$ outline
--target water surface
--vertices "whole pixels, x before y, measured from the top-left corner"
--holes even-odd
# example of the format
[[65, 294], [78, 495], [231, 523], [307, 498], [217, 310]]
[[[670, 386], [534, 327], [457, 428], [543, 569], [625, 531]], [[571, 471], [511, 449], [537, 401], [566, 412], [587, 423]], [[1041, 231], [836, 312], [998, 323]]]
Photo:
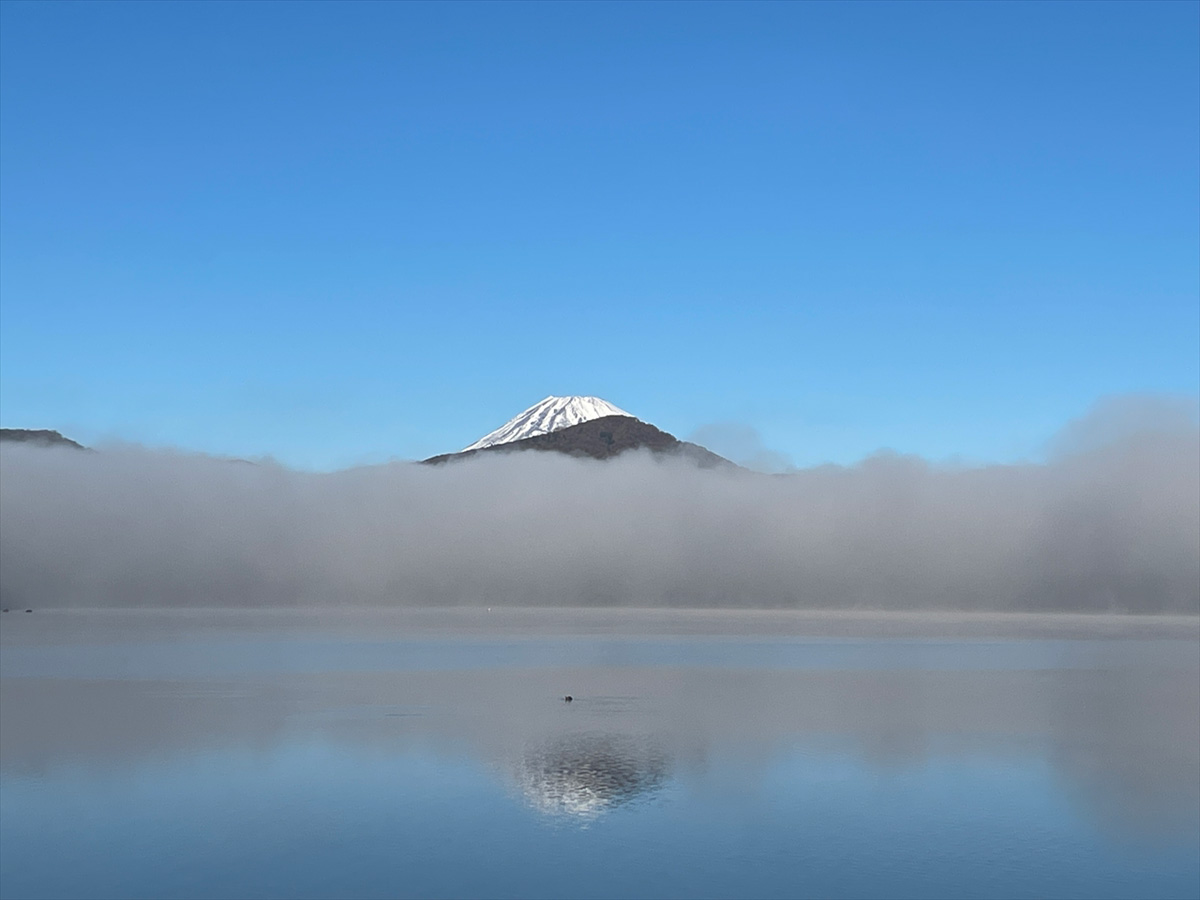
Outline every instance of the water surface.
[[7, 897], [217, 897], [436, 896], [1195, 897], [1200, 892], [1200, 629], [1195, 619], [1146, 619], [510, 611], [443, 612], [39, 612], [0, 617], [0, 895]]

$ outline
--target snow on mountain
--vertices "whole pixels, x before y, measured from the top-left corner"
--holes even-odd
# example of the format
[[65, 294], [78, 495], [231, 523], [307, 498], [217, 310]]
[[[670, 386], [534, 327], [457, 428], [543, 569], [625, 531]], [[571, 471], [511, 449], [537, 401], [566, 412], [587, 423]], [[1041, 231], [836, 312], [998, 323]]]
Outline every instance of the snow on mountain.
[[598, 418], [615, 415], [633, 417], [628, 413], [597, 397], [571, 396], [563, 397], [549, 396], [469, 446], [464, 451], [475, 450], [532, 437], [556, 431]]

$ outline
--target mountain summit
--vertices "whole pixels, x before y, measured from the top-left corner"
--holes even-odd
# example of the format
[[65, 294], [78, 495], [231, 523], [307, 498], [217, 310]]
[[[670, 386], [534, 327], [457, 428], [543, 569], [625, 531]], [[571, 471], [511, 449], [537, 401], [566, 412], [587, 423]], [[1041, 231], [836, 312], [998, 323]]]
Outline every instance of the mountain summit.
[[462, 452], [480, 450], [500, 444], [505, 444], [558, 431], [593, 420], [610, 416], [622, 416], [633, 418], [630, 414], [599, 398], [587, 396], [549, 396], [467, 447]]
[[508, 453], [522, 451], [551, 451], [577, 457], [609, 459], [631, 449], [647, 451], [657, 457], [669, 456], [684, 458], [704, 468], [738, 468], [734, 464], [698, 445], [682, 441], [599, 398], [579, 396], [558, 397], [550, 396], [458, 453], [443, 454], [422, 461], [434, 465], [471, 457], [481, 453]]

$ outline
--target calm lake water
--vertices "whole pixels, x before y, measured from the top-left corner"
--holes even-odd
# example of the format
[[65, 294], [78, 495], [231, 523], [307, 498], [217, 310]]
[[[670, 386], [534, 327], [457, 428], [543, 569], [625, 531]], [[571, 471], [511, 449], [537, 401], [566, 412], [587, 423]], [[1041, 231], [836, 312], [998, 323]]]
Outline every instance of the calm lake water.
[[1195, 619], [1027, 618], [462, 610], [447, 613], [21, 612], [0, 616], [0, 897], [727, 897], [1200, 897], [1200, 623]]

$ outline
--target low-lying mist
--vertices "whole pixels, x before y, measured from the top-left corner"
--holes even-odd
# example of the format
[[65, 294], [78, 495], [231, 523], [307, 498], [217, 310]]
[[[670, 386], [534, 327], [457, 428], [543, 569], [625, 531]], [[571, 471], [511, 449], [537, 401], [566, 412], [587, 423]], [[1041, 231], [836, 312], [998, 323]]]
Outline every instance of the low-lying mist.
[[95, 453], [6, 445], [0, 453], [0, 592], [4, 606], [513, 605], [584, 605], [1173, 612], [1200, 612], [1200, 435], [1192, 402], [1176, 407], [1147, 398], [1106, 404], [1058, 436], [1046, 462], [975, 467], [932, 464], [916, 457], [880, 453], [852, 467], [818, 467], [783, 475], [714, 471], [634, 452], [604, 463], [545, 453], [486, 455], [438, 468], [403, 462], [320, 475], [130, 446]]

